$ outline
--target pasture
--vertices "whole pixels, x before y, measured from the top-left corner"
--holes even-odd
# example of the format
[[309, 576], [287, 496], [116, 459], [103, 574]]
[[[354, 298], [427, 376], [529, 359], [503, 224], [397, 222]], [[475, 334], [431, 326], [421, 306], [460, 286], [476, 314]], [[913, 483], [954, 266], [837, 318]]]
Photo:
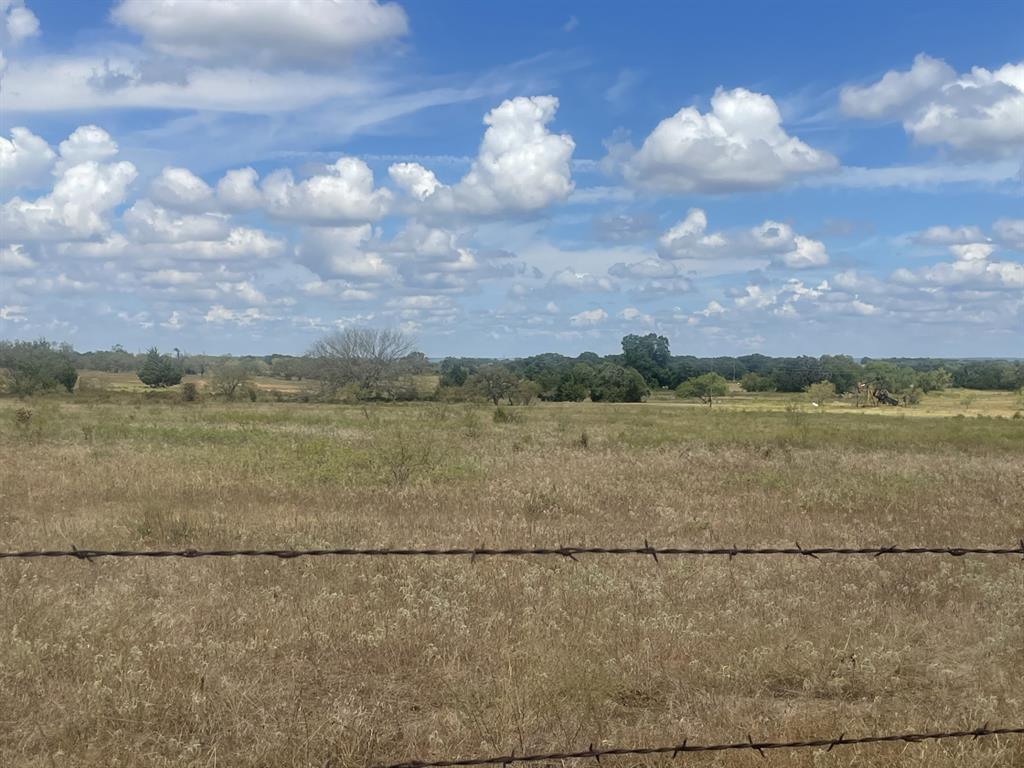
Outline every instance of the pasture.
[[[929, 557], [629, 558], [404, 558], [0, 561], [0, 766], [51, 766], [367, 766], [409, 760], [640, 744], [850, 735], [1018, 723], [1024, 710], [1024, 565], [1019, 557]], [[1011, 393], [941, 392], [916, 408], [856, 410], [844, 402], [813, 410], [776, 395], [735, 395], [710, 408], [661, 397], [639, 405], [549, 404], [511, 408], [435, 403], [348, 405], [150, 401], [126, 391], [107, 402], [72, 397], [0, 402], [0, 548], [131, 548], [642, 545], [845, 545], [1014, 546], [1024, 533], [1024, 420], [1007, 418], [1022, 406]], [[996, 738], [794, 751], [768, 755], [774, 766], [967, 768], [1024, 765], [1024, 739]], [[754, 752], [604, 760], [611, 765], [756, 766], [765, 762]]]

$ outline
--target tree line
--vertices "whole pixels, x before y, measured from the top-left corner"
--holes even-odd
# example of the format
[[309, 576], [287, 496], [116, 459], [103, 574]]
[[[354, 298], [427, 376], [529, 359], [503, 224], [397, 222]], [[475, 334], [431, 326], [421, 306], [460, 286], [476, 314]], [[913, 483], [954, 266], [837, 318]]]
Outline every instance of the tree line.
[[79, 370], [137, 373], [140, 382], [152, 388], [175, 386], [187, 375], [203, 376], [215, 392], [232, 398], [253, 392], [251, 380], [254, 376], [313, 381], [325, 399], [415, 399], [425, 396], [415, 378], [426, 373], [439, 376], [438, 396], [454, 399], [476, 398], [512, 404], [538, 399], [552, 401], [640, 402], [653, 390], [674, 389], [680, 396], [704, 399], [720, 396], [728, 381], [737, 382], [747, 392], [804, 392], [814, 385], [827, 381], [836, 394], [855, 392], [860, 384], [895, 394], [924, 393], [952, 386], [986, 390], [1024, 388], [1024, 361], [920, 358], [859, 359], [843, 355], [773, 357], [757, 354], [733, 357], [702, 357], [672, 354], [668, 338], [655, 334], [624, 336], [620, 353], [602, 356], [588, 351], [574, 357], [551, 353], [513, 359], [447, 357], [437, 363], [427, 359], [404, 332], [388, 329], [350, 328], [322, 337], [305, 355], [229, 356], [196, 355], [175, 349], [171, 355], [153, 348], [144, 353], [130, 353], [118, 344], [106, 351], [77, 352], [69, 345], [45, 341], [0, 341], [0, 373], [5, 391], [21, 395], [62, 388], [73, 391]]

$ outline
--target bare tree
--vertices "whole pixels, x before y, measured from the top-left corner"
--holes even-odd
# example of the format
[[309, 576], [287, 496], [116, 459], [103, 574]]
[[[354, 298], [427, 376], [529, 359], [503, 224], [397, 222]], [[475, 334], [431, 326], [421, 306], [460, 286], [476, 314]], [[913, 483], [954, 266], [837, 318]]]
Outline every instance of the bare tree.
[[238, 361], [229, 360], [214, 369], [211, 385], [213, 391], [229, 399], [233, 399], [249, 389], [250, 383], [250, 372], [244, 364]]
[[390, 391], [403, 372], [403, 359], [414, 350], [414, 340], [400, 330], [353, 327], [333, 333], [317, 341], [307, 355], [314, 361], [314, 369], [325, 388], [333, 392], [349, 385], [355, 385], [363, 396], [375, 396]]

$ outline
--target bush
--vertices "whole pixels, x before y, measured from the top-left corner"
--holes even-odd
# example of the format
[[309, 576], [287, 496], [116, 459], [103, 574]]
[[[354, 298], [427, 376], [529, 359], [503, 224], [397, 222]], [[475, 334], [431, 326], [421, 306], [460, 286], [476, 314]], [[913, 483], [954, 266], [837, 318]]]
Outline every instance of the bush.
[[819, 407], [824, 408], [834, 400], [836, 395], [835, 387], [833, 383], [829, 381], [822, 381], [809, 385], [806, 389], [809, 402]]
[[69, 347], [57, 345], [43, 339], [36, 341], [0, 342], [0, 368], [6, 368], [8, 372], [4, 387], [8, 392], [22, 397], [63, 387], [70, 393], [74, 390], [78, 376], [71, 359], [72, 352]]
[[768, 392], [775, 391], [775, 385], [772, 378], [753, 372], [745, 374], [741, 379], [740, 385], [743, 390], [747, 392]]
[[193, 402], [197, 401], [199, 397], [199, 393], [197, 385], [193, 382], [187, 382], [182, 385], [180, 394], [182, 402]]
[[214, 370], [211, 382], [211, 387], [215, 393], [223, 396], [228, 399], [232, 400], [250, 389], [250, 374], [248, 369], [242, 362], [230, 361], [219, 366]]
[[533, 381], [525, 379], [520, 381], [511, 397], [515, 404], [524, 406], [532, 404], [539, 396], [541, 389], [540, 385]]

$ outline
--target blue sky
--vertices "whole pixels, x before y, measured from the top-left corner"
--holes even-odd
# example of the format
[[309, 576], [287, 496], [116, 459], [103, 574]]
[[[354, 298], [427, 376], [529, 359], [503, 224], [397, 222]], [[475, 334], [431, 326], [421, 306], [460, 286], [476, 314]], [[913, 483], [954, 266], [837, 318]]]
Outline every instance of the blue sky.
[[116, 2], [0, 1], [0, 337], [67, 339], [80, 349], [158, 345], [211, 353], [303, 352], [317, 337], [347, 325], [401, 326], [431, 355], [515, 356], [545, 351], [615, 351], [624, 333], [662, 332], [678, 354], [1024, 355], [1024, 6], [1017, 2], [947, 3], [541, 3], [123, 0]]

